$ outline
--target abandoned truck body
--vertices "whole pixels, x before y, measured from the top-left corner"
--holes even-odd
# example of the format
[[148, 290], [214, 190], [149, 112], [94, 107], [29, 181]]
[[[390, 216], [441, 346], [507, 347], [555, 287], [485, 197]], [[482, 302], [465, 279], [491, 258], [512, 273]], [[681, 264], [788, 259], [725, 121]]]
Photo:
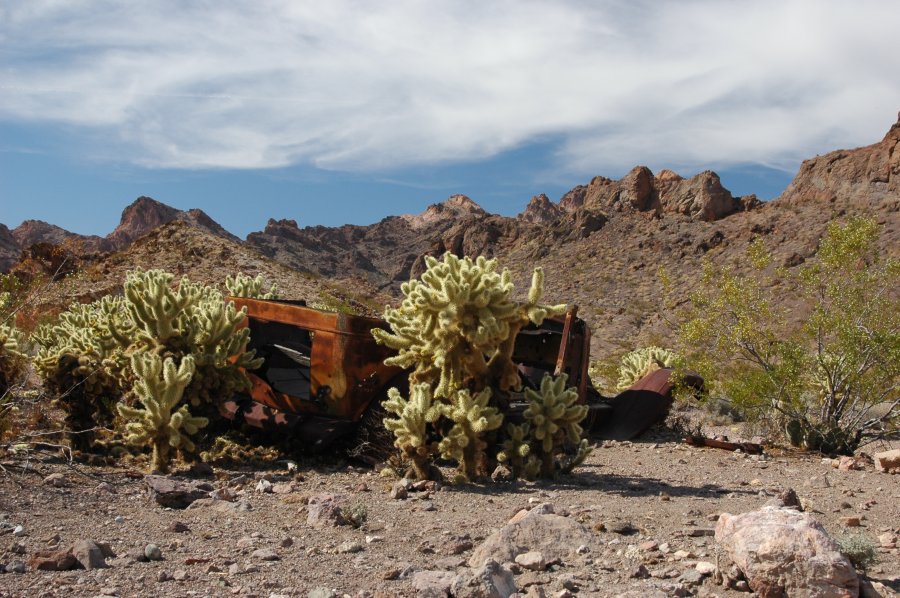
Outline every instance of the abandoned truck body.
[[[387, 329], [387, 323], [379, 319], [308, 308], [302, 301], [256, 299], [231, 297], [236, 306], [248, 310], [244, 325], [252, 330], [249, 348], [265, 359], [261, 368], [246, 372], [252, 385], [248, 393], [234, 397], [222, 406], [223, 415], [231, 419], [240, 418], [257, 428], [290, 430], [308, 440], [310, 448], [321, 447], [352, 431], [373, 403], [386, 397], [390, 386], [406, 387], [408, 371], [385, 365], [384, 359], [394, 354], [391, 349], [376, 343], [371, 333], [374, 328]], [[522, 329], [516, 339], [513, 361], [517, 363], [524, 385], [537, 387], [545, 373], [568, 375], [569, 386], [577, 389], [580, 402], [589, 404], [588, 429], [604, 429], [607, 437], [630, 436], [641, 432], [660, 417], [649, 412], [636, 418], [633, 408], [622, 409], [630, 421], [616, 423], [614, 403], [603, 399], [591, 386], [588, 372], [591, 330], [572, 307], [563, 317], [548, 319], [540, 326], [531, 325]], [[657, 374], [652, 390], [636, 390], [644, 399], [667, 410], [671, 400], [658, 392], [662, 390], [668, 395], [667, 374]], [[525, 404], [519, 392], [510, 397], [510, 410], [523, 409]]]

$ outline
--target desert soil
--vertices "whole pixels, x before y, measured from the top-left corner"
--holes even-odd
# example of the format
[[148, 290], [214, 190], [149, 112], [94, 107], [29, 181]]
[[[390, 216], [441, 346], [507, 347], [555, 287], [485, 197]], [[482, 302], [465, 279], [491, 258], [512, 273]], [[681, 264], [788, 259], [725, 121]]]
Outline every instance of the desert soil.
[[[317, 587], [322, 595], [415, 596], [411, 573], [419, 569], [456, 570], [485, 538], [505, 524], [518, 510], [549, 502], [556, 511], [585, 524], [595, 542], [543, 572], [517, 570], [518, 589], [531, 595], [564, 595], [564, 585], [576, 596], [749, 596], [716, 584], [712, 576], [693, 586], [678, 580], [700, 560], [730, 566], [710, 533], [720, 512], [739, 513], [757, 509], [786, 488], [795, 489], [805, 508], [834, 536], [862, 534], [878, 546], [879, 536], [900, 534], [900, 476], [877, 472], [870, 463], [861, 470], [840, 471], [816, 455], [770, 450], [762, 457], [687, 446], [673, 433], [661, 427], [635, 442], [600, 442], [583, 466], [553, 482], [445, 486], [433, 492], [411, 492], [406, 500], [390, 498], [391, 481], [374, 470], [335, 457], [276, 463], [271, 469], [217, 468], [206, 480], [217, 488], [228, 487], [237, 493], [235, 502], [202, 500], [200, 508], [177, 510], [161, 507], [149, 498], [145, 482], [137, 471], [69, 462], [46, 450], [0, 459], [0, 562], [8, 568], [53, 545], [65, 547], [82, 538], [107, 543], [116, 554], [104, 569], [0, 574], [0, 596], [306, 596]], [[366, 515], [360, 528], [349, 526], [314, 528], [307, 524], [307, 499], [325, 492], [337, 495], [344, 506]], [[900, 590], [900, 549], [878, 548], [878, 561], [866, 574], [889, 594]], [[161, 547], [162, 560], [139, 563], [135, 556], [151, 543]], [[269, 479], [278, 492], [257, 491], [261, 479]], [[632, 576], [642, 564], [651, 575], [645, 579]], [[847, 527], [850, 517], [859, 517], [861, 527]], [[622, 535], [624, 523], [637, 531]], [[885, 448], [881, 445], [866, 447], [871, 453]]]

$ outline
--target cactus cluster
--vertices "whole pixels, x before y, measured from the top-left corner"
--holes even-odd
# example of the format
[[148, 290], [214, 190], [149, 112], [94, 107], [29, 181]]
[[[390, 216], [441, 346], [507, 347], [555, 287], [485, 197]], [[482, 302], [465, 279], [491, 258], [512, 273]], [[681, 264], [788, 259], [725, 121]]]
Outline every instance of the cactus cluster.
[[648, 346], [631, 352], [623, 356], [619, 369], [619, 379], [617, 385], [617, 391], [623, 391], [648, 374], [658, 369], [672, 367], [676, 365], [678, 357], [673, 351], [655, 346]]
[[[141, 372], [150, 372], [152, 368], [136, 365], [134, 358], [152, 356], [173, 364], [179, 373], [185, 360], [190, 359], [183, 388], [178, 393], [179, 400], [204, 414], [214, 413], [218, 402], [247, 387], [248, 381], [240, 368], [255, 368], [261, 364], [252, 351], [246, 351], [250, 330], [242, 326], [245, 313], [237, 309], [214, 288], [182, 279], [176, 283], [172, 274], [157, 270], [128, 272], [122, 297], [109, 296], [88, 305], [74, 305], [60, 316], [56, 324], [43, 327], [35, 334], [39, 349], [35, 365], [49, 389], [56, 391], [67, 414], [67, 425], [73, 433], [109, 425], [117, 415], [126, 415], [113, 407], [124, 397], [125, 404], [138, 402], [148, 409], [141, 395]], [[145, 439], [131, 430], [129, 438]], [[190, 443], [179, 442], [178, 446], [190, 450]], [[92, 440], [88, 435], [82, 445]]]
[[187, 405], [182, 403], [182, 396], [194, 373], [195, 365], [192, 355], [185, 356], [177, 368], [172, 358], [161, 359], [157, 354], [145, 352], [131, 355], [131, 366], [136, 377], [134, 391], [140, 401], [140, 407], [132, 407], [118, 403], [118, 412], [127, 419], [125, 439], [131, 444], [152, 447], [151, 471], [168, 472], [171, 448], [194, 452], [195, 446], [189, 437], [208, 424], [207, 418], [191, 416]]
[[234, 277], [226, 275], [225, 286], [230, 296], [269, 300], [279, 299], [279, 292], [276, 284], [271, 284], [268, 291], [264, 291], [265, 281], [261, 273], [254, 278], [238, 272]]
[[12, 385], [22, 376], [25, 356], [20, 349], [23, 342], [22, 335], [15, 327], [4, 323], [0, 323], [0, 400], [6, 395]]
[[474, 385], [478, 391], [489, 385], [502, 392], [519, 385], [519, 379], [511, 357], [516, 335], [529, 321], [539, 325], [546, 317], [563, 313], [566, 305], [546, 306], [538, 303], [543, 292], [543, 271], [535, 268], [527, 302], [515, 302], [512, 297], [514, 288], [509, 270], [497, 273], [497, 260], [461, 258], [447, 252], [440, 261], [430, 256], [426, 257], [427, 268], [420, 279], [404, 283], [401, 288], [404, 298], [399, 308], [386, 307], [383, 318], [391, 325], [392, 332], [376, 329], [373, 333], [377, 341], [397, 350], [399, 355], [388, 359], [385, 363], [405, 368], [415, 368], [410, 378], [413, 383], [427, 382], [435, 386], [435, 397], [449, 399], [456, 390]]
[[[540, 460], [540, 477], [552, 477], [557, 470], [567, 472], [584, 461], [591, 450], [586, 439], [582, 438], [583, 430], [579, 423], [587, 416], [588, 406], [577, 404], [578, 398], [577, 390], [566, 388], [567, 374], [562, 374], [555, 379], [548, 375], [544, 376], [539, 390], [526, 389], [526, 397], [529, 403], [523, 415], [530, 426], [534, 456]], [[566, 445], [576, 446], [574, 455], [567, 459], [557, 460], [557, 456], [562, 458]]]
[[[570, 404], [555, 395], [545, 400], [552, 417], [536, 415], [540, 407], [534, 407], [535, 421], [503, 426], [502, 397], [522, 386], [512, 355], [517, 334], [529, 321], [540, 325], [546, 317], [563, 313], [566, 305], [547, 306], [539, 303], [543, 290], [543, 272], [536, 268], [526, 302], [514, 301], [510, 271], [498, 272], [497, 261], [479, 257], [475, 260], [446, 253], [441, 260], [426, 257], [427, 269], [420, 279], [402, 284], [404, 299], [399, 308], [386, 307], [384, 316], [392, 331], [373, 330], [376, 340], [398, 351], [397, 355], [386, 360], [387, 364], [410, 369], [411, 397], [406, 401], [397, 389], [391, 389], [384, 408], [398, 417], [384, 420], [403, 456], [412, 462], [411, 475], [421, 479], [432, 476], [431, 460], [437, 456], [457, 462], [457, 481], [470, 481], [487, 474], [495, 461], [506, 462], [517, 476], [554, 475], [554, 457], [573, 432], [580, 443], [580, 422], [587, 410]], [[547, 435], [549, 447], [537, 446], [535, 433]], [[545, 453], [549, 454], [549, 467], [540, 467]], [[586, 442], [579, 444], [582, 461], [586, 454]]]

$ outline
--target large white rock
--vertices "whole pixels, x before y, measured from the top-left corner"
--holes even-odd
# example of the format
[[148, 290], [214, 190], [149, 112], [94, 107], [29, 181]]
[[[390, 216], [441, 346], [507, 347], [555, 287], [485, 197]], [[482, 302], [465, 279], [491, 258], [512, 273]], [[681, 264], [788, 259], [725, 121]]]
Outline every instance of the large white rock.
[[767, 506], [759, 510], [738, 515], [721, 514], [716, 527], [715, 539], [723, 546], [737, 566], [742, 570], [751, 588], [762, 598], [780, 598], [784, 596], [803, 598], [856, 598], [859, 594], [859, 580], [854, 567], [824, 530], [820, 524], [807, 515], [791, 508]]

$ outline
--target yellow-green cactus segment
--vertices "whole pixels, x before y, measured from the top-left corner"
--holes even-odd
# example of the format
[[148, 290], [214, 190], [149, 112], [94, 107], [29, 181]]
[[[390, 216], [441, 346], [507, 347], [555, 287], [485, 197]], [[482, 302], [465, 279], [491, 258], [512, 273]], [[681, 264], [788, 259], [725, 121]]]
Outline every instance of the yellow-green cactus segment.
[[397, 387], [388, 390], [388, 399], [382, 405], [390, 413], [396, 415], [397, 419], [387, 418], [383, 419], [386, 429], [395, 435], [395, 444], [405, 458], [411, 460], [414, 478], [422, 480], [428, 479], [432, 455], [434, 448], [427, 440], [428, 425], [440, 418], [442, 412], [440, 403], [434, 402], [431, 388], [427, 383], [412, 386], [409, 400], [404, 399]]
[[530, 440], [530, 425], [527, 423], [517, 424], [510, 423], [505, 426], [505, 438], [501, 444], [501, 449], [497, 455], [498, 462], [508, 465], [514, 477], [519, 478], [525, 475], [526, 458], [530, 455], [531, 449], [529, 442]]
[[529, 403], [523, 414], [532, 428], [532, 436], [536, 442], [536, 448], [540, 451], [542, 477], [553, 477], [555, 470], [554, 454], [565, 444], [566, 440], [582, 445], [582, 429], [579, 423], [587, 416], [588, 406], [576, 404], [579, 398], [576, 389], [566, 389], [567, 375], [563, 374], [554, 379], [548, 373], [542, 380], [540, 390], [526, 389], [526, 398]]
[[231, 296], [251, 298], [267, 300], [278, 299], [278, 289], [276, 284], [272, 284], [267, 292], [263, 289], [265, 281], [261, 273], [254, 278], [239, 272], [234, 277], [226, 276], [225, 282], [225, 286]]
[[467, 389], [458, 390], [451, 398], [449, 404], [442, 405], [443, 415], [454, 424], [437, 446], [443, 458], [457, 460], [460, 480], [469, 481], [475, 478], [483, 467], [485, 459], [484, 451], [488, 445], [483, 439], [484, 434], [501, 426], [504, 418], [496, 408], [487, 406], [491, 396], [491, 388], [487, 388], [473, 396]]
[[622, 391], [628, 388], [648, 374], [660, 368], [674, 367], [678, 358], [676, 354], [670, 350], [655, 346], [649, 346], [631, 352], [623, 356], [619, 370], [619, 379], [617, 385], [617, 390]]
[[171, 448], [193, 451], [195, 446], [189, 437], [208, 424], [207, 418], [191, 416], [186, 404], [175, 410], [182, 398], [185, 389], [190, 382], [195, 368], [193, 357], [185, 355], [177, 369], [174, 360], [167, 358], [163, 361], [158, 355], [151, 353], [137, 353], [131, 356], [131, 364], [136, 378], [134, 389], [143, 407], [130, 407], [123, 404], [118, 405], [118, 412], [129, 421], [126, 426], [126, 442], [141, 446], [150, 445], [153, 449], [150, 471], [168, 472]]
[[446, 252], [441, 261], [429, 256], [425, 258], [427, 267], [420, 280], [411, 280], [400, 287], [405, 297], [399, 308], [386, 307], [384, 315], [393, 332], [376, 329], [373, 333], [377, 341], [397, 350], [399, 355], [388, 359], [385, 363], [405, 368], [415, 368], [412, 377], [413, 382], [430, 382], [435, 384], [435, 397], [448, 398], [458, 389], [465, 388], [467, 380], [476, 379], [480, 388], [493, 373], [501, 391], [519, 384], [509, 358], [516, 335], [521, 327], [529, 320], [539, 324], [545, 316], [563, 313], [565, 306], [542, 306], [537, 303], [543, 292], [543, 276], [539, 269], [535, 271], [527, 304], [520, 304], [512, 300], [513, 287], [509, 270], [497, 273], [497, 260], [462, 258]]
[[15, 327], [0, 322], [0, 402], [4, 399], [8, 390], [21, 376], [24, 370], [24, 361], [26, 356], [19, 350], [23, 339], [21, 334]]

